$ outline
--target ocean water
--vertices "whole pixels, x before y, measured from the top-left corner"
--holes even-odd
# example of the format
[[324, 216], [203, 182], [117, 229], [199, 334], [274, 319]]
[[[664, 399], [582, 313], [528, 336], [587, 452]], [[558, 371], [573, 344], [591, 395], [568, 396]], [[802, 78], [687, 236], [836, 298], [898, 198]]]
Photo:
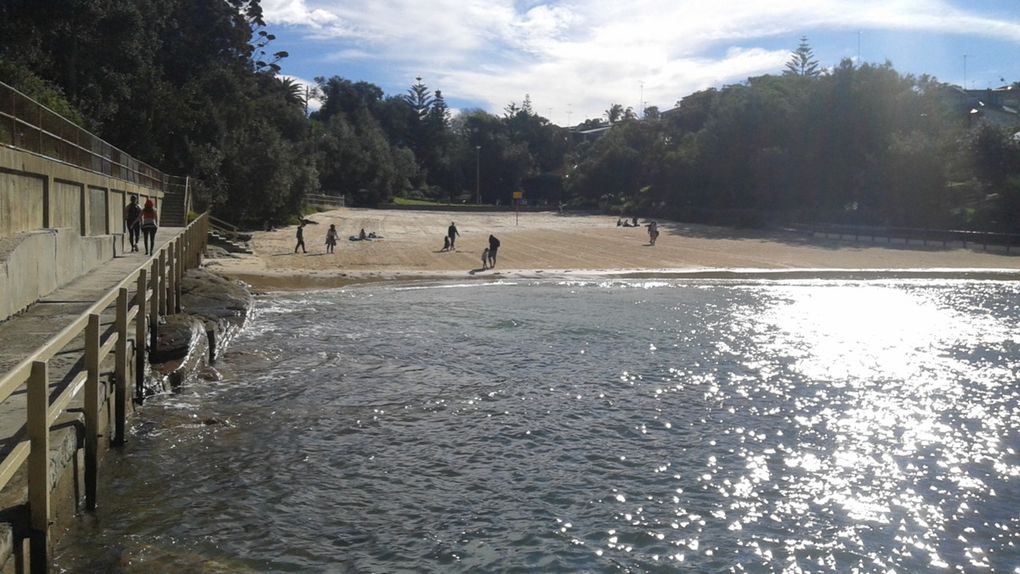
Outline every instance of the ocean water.
[[217, 366], [221, 376], [148, 401], [135, 420], [129, 446], [106, 459], [99, 511], [67, 537], [56, 553], [59, 572], [1020, 572], [1020, 284], [976, 281], [608, 281], [374, 285], [260, 297], [256, 316]]

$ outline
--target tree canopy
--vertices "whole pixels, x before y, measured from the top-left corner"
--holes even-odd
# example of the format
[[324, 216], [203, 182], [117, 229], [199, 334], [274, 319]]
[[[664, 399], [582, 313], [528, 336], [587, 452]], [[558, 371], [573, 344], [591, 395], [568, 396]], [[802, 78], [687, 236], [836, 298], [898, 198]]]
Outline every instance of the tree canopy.
[[[889, 64], [859, 64], [847, 60], [823, 69], [804, 37], [781, 72], [682, 96], [672, 109], [645, 108], [640, 119], [632, 109], [612, 102], [602, 118], [590, 118], [572, 127], [559, 127], [535, 112], [529, 94], [508, 103], [499, 116], [474, 108], [451, 114], [444, 91], [417, 76], [403, 93], [389, 95], [372, 83], [335, 75], [316, 78], [313, 88], [282, 75], [288, 52], [274, 48], [275, 35], [265, 25], [259, 0], [111, 0], [67, 3], [54, 0], [9, 0], [0, 5], [0, 78], [132, 154], [166, 172], [192, 175], [202, 182], [198, 192], [219, 216], [241, 223], [281, 222], [298, 214], [308, 192], [343, 193], [358, 205], [379, 205], [399, 196], [462, 202], [509, 203], [513, 192], [522, 190], [530, 203], [557, 202], [651, 216], [734, 223], [813, 221], [920, 226], [942, 226], [1020, 231], [1020, 146], [1015, 125], [996, 124], [969, 117], [967, 92], [928, 77], [901, 75]], [[320, 109], [308, 114], [309, 94], [323, 102]]]

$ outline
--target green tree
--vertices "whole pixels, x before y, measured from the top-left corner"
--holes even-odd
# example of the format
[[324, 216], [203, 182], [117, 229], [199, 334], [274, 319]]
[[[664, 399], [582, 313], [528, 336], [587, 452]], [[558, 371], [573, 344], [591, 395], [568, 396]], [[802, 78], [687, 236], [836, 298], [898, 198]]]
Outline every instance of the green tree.
[[796, 50], [792, 54], [785, 67], [784, 74], [805, 77], [818, 77], [821, 73], [819, 69], [819, 63], [814, 57], [813, 51], [809, 45], [807, 37], [802, 36], [799, 44]]

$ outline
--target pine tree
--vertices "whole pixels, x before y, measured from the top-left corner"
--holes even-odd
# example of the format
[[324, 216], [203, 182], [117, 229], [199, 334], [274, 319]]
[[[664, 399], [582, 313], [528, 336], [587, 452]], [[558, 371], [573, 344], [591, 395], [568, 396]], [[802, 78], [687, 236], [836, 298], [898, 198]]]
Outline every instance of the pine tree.
[[416, 77], [416, 83], [408, 89], [408, 94], [403, 97], [412, 107], [420, 119], [424, 119], [429, 112], [434, 102], [434, 99], [429, 89], [422, 81], [422, 77]]
[[798, 48], [791, 54], [791, 58], [787, 63], [784, 71], [784, 75], [791, 75], [807, 77], [817, 77], [821, 74], [818, 61], [814, 57], [813, 52], [805, 36], [802, 36]]

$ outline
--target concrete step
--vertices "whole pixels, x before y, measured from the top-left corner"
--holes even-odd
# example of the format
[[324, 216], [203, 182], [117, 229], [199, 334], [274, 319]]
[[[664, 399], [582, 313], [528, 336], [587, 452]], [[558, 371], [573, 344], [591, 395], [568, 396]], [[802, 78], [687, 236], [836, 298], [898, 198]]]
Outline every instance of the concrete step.
[[253, 254], [253, 252], [249, 245], [245, 242], [235, 241], [227, 238], [216, 232], [209, 232], [209, 244], [218, 246], [231, 253], [238, 253]]

